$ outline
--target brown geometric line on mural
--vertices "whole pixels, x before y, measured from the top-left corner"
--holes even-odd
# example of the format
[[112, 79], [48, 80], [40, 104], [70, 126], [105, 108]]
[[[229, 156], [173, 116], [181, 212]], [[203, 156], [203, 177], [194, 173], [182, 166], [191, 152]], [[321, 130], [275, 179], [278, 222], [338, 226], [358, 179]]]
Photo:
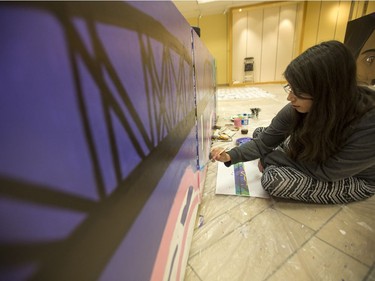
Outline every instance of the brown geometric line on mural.
[[[184, 68], [180, 66], [187, 62], [185, 58], [180, 55], [177, 69], [175, 69], [170, 52], [172, 51], [167, 47], [163, 45], [162, 69], [160, 77], [157, 72], [157, 67], [155, 64], [154, 56], [151, 45], [148, 37], [146, 40], [142, 40], [142, 36], [140, 34], [139, 39], [140, 48], [142, 56], [142, 62], [145, 81], [145, 86], [149, 104], [149, 119], [154, 122], [156, 135], [155, 137], [157, 141], [160, 141], [176, 124], [179, 121], [193, 108], [193, 102], [190, 106], [186, 101], [189, 94], [191, 94], [190, 88], [187, 88], [185, 81], [180, 77], [191, 77], [191, 74], [187, 75]], [[177, 100], [171, 100], [174, 95]], [[190, 84], [192, 85], [192, 80]]]
[[197, 105], [197, 109], [198, 113], [203, 114], [205, 110], [208, 106], [211, 101], [212, 97], [213, 96], [206, 95], [199, 101], [198, 101]]
[[[190, 101], [192, 102], [191, 106], [194, 107], [194, 102], [195, 96], [194, 98], [190, 97], [195, 94], [193, 90], [194, 85], [193, 84], [193, 68], [192, 64], [188, 64], [188, 72], [187, 74], [185, 63], [187, 63], [187, 61], [181, 56], [180, 55], [179, 66], [178, 70], [179, 69], [177, 81], [179, 81], [177, 84], [177, 93], [181, 93], [177, 96], [178, 100], [178, 104], [181, 105], [178, 112], [182, 112], [183, 115], [187, 114], [190, 110], [188, 106], [188, 102]], [[186, 79], [187, 76], [190, 79]]]
[[[87, 226], [81, 225], [78, 229], [83, 227], [83, 231], [95, 236], [99, 235], [97, 231], [103, 228], [99, 225], [94, 224], [99, 221], [98, 217], [106, 216], [106, 209], [112, 207], [112, 203], [99, 203], [74, 195], [62, 192], [52, 190], [52, 187], [41, 187], [41, 186], [3, 178], [0, 181], [0, 194], [3, 196], [47, 206], [62, 208], [79, 211], [83, 211], [89, 214], [92, 229], [88, 231]], [[178, 143], [174, 150], [170, 148], [168, 139], [163, 144], [163, 150], [159, 150], [154, 153], [143, 166], [141, 166], [128, 177], [121, 185], [121, 189], [116, 191], [111, 197], [117, 202], [117, 208], [123, 209], [118, 213], [114, 211], [107, 216], [111, 217], [115, 214], [121, 214], [112, 225], [108, 224], [107, 229], [110, 233], [105, 234], [109, 237], [101, 238], [106, 239], [110, 237], [110, 241], [114, 243], [112, 235], [122, 225], [126, 224], [125, 233], [131, 226], [131, 222], [138, 216], [137, 208], [141, 208], [142, 204], [137, 205], [136, 201], [143, 201], [141, 197], [151, 195], [153, 188], [158, 181], [157, 175], [163, 170], [163, 167], [153, 173], [152, 179], [146, 177], [142, 177], [145, 166], [150, 166], [154, 167], [153, 163], [163, 155], [167, 151], [171, 162], [178, 150]], [[27, 261], [38, 261], [44, 263], [48, 263], [55, 255], [59, 256], [66, 252], [72, 240], [78, 239], [71, 237], [60, 242], [34, 243], [36, 242], [11, 244], [0, 244], [0, 261], [3, 266], [14, 266], [18, 264], [22, 264]], [[179, 129], [174, 131], [169, 137], [175, 140], [183, 141], [189, 133], [185, 126], [185, 130], [181, 130], [184, 126], [178, 126]], [[69, 273], [73, 273], [81, 272], [81, 277], [87, 276], [84, 268], [76, 269]], [[53, 277], [53, 280], [61, 280], [52, 274], [43, 276], [49, 276], [45, 279], [39, 277], [35, 280], [48, 280]], [[138, 186], [150, 186], [148, 190], [143, 189], [139, 192]], [[76, 245], [70, 249], [74, 252], [81, 250]], [[138, 194], [129, 197], [129, 189]], [[195, 113], [191, 112], [188, 119], [194, 118]], [[164, 165], [167, 168], [171, 163], [165, 160]], [[91, 246], [93, 250], [99, 242], [94, 242]], [[133, 180], [142, 178], [146, 180], [142, 182]], [[62, 281], [67, 275], [63, 273], [61, 279]], [[115, 198], [122, 198], [119, 203]], [[105, 245], [112, 244], [106, 240]], [[130, 197], [138, 199], [134, 202]], [[95, 265], [99, 265], [96, 260]], [[118, 238], [123, 237], [119, 234]]]
[[55, 187], [31, 183], [20, 180], [2, 177], [0, 177], [0, 196], [3, 198], [12, 198], [16, 200], [20, 200], [39, 205], [56, 207], [78, 212], [83, 212], [88, 213], [96, 206], [97, 202], [74, 194], [61, 191]]
[[[210, 148], [198, 141], [200, 139], [207, 141], [207, 136], [211, 136], [212, 132], [212, 128], [208, 128], [200, 125], [200, 118], [211, 118], [211, 114], [207, 116], [206, 112], [206, 108], [212, 108], [208, 106], [212, 103], [212, 99], [215, 95], [215, 90], [211, 90], [216, 86], [211, 81], [215, 81], [213, 67], [210, 60], [206, 59], [203, 65], [203, 74], [198, 72], [194, 75], [198, 78], [196, 79], [197, 86], [196, 105], [198, 122], [197, 131], [197, 141], [198, 145], [197, 150], [198, 157], [197, 158], [197, 168], [200, 169], [200, 167], [203, 163], [209, 153]], [[204, 120], [206, 124], [210, 124], [211, 120]], [[200, 68], [195, 66], [196, 70]]]
[[[156, 140], [149, 140], [137, 111], [132, 105], [126, 91], [121, 84], [119, 79], [104, 50], [98, 39], [94, 39], [96, 57], [91, 58], [84, 46], [78, 34], [70, 23], [68, 19], [64, 19], [63, 24], [70, 38], [71, 48], [72, 52], [75, 52], [74, 57], [80, 56], [99, 87], [102, 94], [104, 112], [107, 112], [107, 126], [109, 133], [112, 152], [114, 159], [114, 166], [116, 170], [117, 180], [120, 181], [120, 164], [117, 156], [118, 154], [112, 128], [112, 123], [109, 117], [109, 107], [113, 110], [131, 139], [133, 144], [139, 155], [143, 159], [146, 157], [141, 148], [130, 124], [102, 77], [100, 66], [104, 64], [124, 103], [131, 115], [133, 120], [137, 125], [138, 130], [140, 130], [144, 140], [151, 151], [151, 142]], [[162, 79], [161, 91], [155, 85], [148, 96], [152, 98], [156, 96], [159, 98], [158, 103], [159, 107], [164, 107], [169, 106], [168, 111], [173, 112], [177, 112], [186, 111], [188, 107], [171, 106], [165, 103], [168, 102], [166, 95], [173, 95], [170, 91], [163, 91], [173, 79], [166, 75]], [[79, 85], [77, 85], [77, 92], [82, 102], [81, 111], [83, 115], [83, 120], [87, 119], [84, 123], [86, 128], [88, 141], [96, 173], [98, 178], [100, 174], [100, 166], [97, 160], [97, 157], [93, 143], [90, 145], [92, 135], [84, 102], [84, 98]], [[169, 125], [175, 118], [161, 114], [162, 122], [159, 116], [155, 113], [153, 120], [156, 120], [156, 127], [163, 123], [168, 126], [161, 129], [161, 134], [169, 133], [173, 126]], [[189, 92], [179, 87], [180, 91], [178, 96], [185, 95]], [[104, 188], [99, 188], [99, 193], [102, 199], [104, 195]], [[102, 186], [102, 179], [97, 179], [98, 187]], [[171, 75], [169, 76], [176, 77], [185, 77], [184, 74]], [[79, 84], [79, 72], [76, 76], [77, 84]], [[156, 72], [152, 70], [150, 73], [155, 76]], [[179, 86], [179, 81], [172, 81]], [[148, 104], [156, 104], [154, 100]], [[92, 37], [94, 37], [95, 32], [91, 32]], [[146, 67], [151, 64], [148, 60]], [[153, 95], [160, 91], [160, 95]], [[167, 60], [167, 67], [170, 67]], [[160, 135], [157, 141], [161, 140]], [[99, 63], [96, 58], [100, 58]], [[152, 57], [149, 54], [148, 58]]]
[[[159, 145], [160, 149], [152, 151], [144, 161], [132, 171], [130, 175], [120, 183], [119, 187], [107, 198], [98, 203], [96, 208], [91, 212], [86, 220], [78, 226], [67, 240], [62, 242], [65, 247], [61, 247], [61, 251], [53, 252], [45, 264], [43, 262], [41, 269], [35, 274], [31, 280], [52, 280], [57, 281], [64, 280], [96, 280], [116, 250], [142, 209], [144, 204], [149, 198], [160, 179], [160, 177], [169, 166], [178, 152], [180, 147], [191, 131], [183, 125], [184, 121], [183, 119]], [[189, 113], [187, 119], [191, 121], [195, 119], [195, 109]], [[144, 177], [144, 171], [152, 168], [153, 172]], [[172, 140], [176, 144], [172, 146], [170, 144]], [[168, 158], [164, 158], [167, 154]], [[158, 165], [154, 164], [158, 161]], [[142, 189], [138, 188], [142, 185]], [[85, 265], [82, 265], [83, 260]]]
[[[216, 80], [214, 76], [214, 70], [211, 61], [206, 59], [204, 63], [204, 89], [211, 89], [215, 87], [216, 86], [211, 83]], [[214, 95], [214, 93], [209, 93], [210, 95]]]
[[196, 96], [201, 98], [196, 100], [197, 114], [202, 114], [212, 100], [212, 96], [213, 97], [215, 93], [211, 92], [212, 86], [212, 80], [213, 74], [212, 67], [209, 60], [206, 60], [204, 63], [203, 84], [204, 85], [198, 85], [198, 91], [202, 91]]
[[[79, 109], [79, 113], [81, 117], [85, 139], [88, 147], [91, 163], [93, 170], [93, 174], [95, 178], [97, 193], [99, 198], [103, 199], [106, 195], [104, 181], [101, 170], [99, 161], [99, 156], [96, 151], [95, 146], [94, 140], [92, 136], [92, 130], [90, 126], [89, 115], [80, 81], [80, 74], [77, 63], [76, 52], [77, 47], [74, 47], [70, 44], [68, 44], [68, 48], [74, 82]], [[67, 38], [71, 37], [74, 33], [74, 29], [68, 27], [69, 23], [68, 22], [64, 24], [67, 35]], [[84, 61], [87, 56], [84, 51], [81, 51], [80, 54]], [[76, 44], [83, 43], [77, 40]], [[82, 50], [85, 47], [80, 46]], [[89, 63], [89, 60], [85, 60]], [[93, 72], [93, 78], [95, 75]], [[61, 20], [64, 22], [64, 19]]]
[[166, 98], [170, 92], [165, 88], [170, 85], [166, 85], [163, 80], [165, 76], [164, 72], [166, 66], [164, 62], [164, 56], [162, 60], [163, 61], [161, 77], [158, 76], [157, 66], [155, 65], [155, 61], [154, 56], [149, 38], [146, 39], [146, 43], [143, 42], [141, 34], [139, 34], [139, 43], [141, 52], [143, 72], [144, 73], [145, 81], [146, 94], [151, 105], [153, 105], [153, 110], [148, 111], [150, 117], [155, 127], [155, 139], [158, 143], [162, 139], [165, 134], [167, 134], [172, 127], [170, 121], [170, 119], [166, 116], [167, 112], [166, 104], [165, 102]]
[[133, 146], [142, 160], [146, 157], [146, 153], [140, 145], [132, 127], [129, 121], [120, 105], [120, 102], [127, 109], [131, 117], [131, 121], [135, 123], [137, 129], [140, 133], [145, 144], [150, 151], [152, 148], [152, 140], [150, 140], [143, 125], [140, 117], [135, 107], [133, 106], [128, 94], [121, 81], [120, 77], [107, 54], [94, 26], [94, 21], [85, 19], [90, 33], [90, 37], [94, 50], [95, 55], [92, 59], [97, 66], [96, 69], [99, 73], [105, 71], [115, 87], [115, 90], [118, 94], [120, 101], [116, 100], [113, 93], [110, 90], [108, 83], [102, 78], [104, 74], [100, 76], [101, 91], [102, 105], [106, 123], [107, 130], [110, 146], [113, 165], [117, 182], [120, 182], [122, 177], [121, 166], [118, 145], [116, 142], [115, 133], [113, 126], [113, 117], [111, 116], [111, 112], [114, 114], [129, 136]]
[[[160, 87], [154, 86], [159, 84], [154, 77], [157, 77], [157, 72], [155, 64], [155, 60], [152, 56], [150, 60], [146, 55], [153, 56], [153, 52], [148, 52], [145, 50], [146, 46], [142, 42], [142, 34], [138, 33], [139, 40], [139, 45], [142, 56], [142, 64], [143, 76], [144, 74], [143, 80], [146, 81], [145, 86], [145, 91], [147, 99], [146, 98], [147, 105], [150, 110], [148, 110], [147, 115], [150, 122], [150, 134], [152, 140], [159, 140], [161, 135], [159, 126], [159, 122], [156, 121], [156, 118], [158, 118], [158, 104], [154, 100], [154, 96], [161, 94], [157, 91]], [[148, 65], [149, 71], [146, 71], [146, 65]], [[150, 90], [150, 85], [151, 83], [152, 87], [153, 91]], [[155, 74], [151, 73], [155, 71]]]
[[[51, 251], [43, 264], [41, 269], [35, 276], [35, 280], [76, 280], [83, 277], [79, 280], [86, 280], [93, 276], [97, 278], [130, 228], [135, 219], [139, 214], [162, 176], [173, 160], [192, 128], [189, 124], [194, 124], [195, 116], [195, 111], [191, 110], [186, 114], [186, 118], [177, 123], [166, 138], [161, 140], [157, 148], [152, 150], [148, 156], [136, 167], [126, 179], [122, 179], [118, 187], [108, 198], [104, 198], [97, 203], [94, 211], [88, 211], [88, 217], [74, 232], [70, 237], [61, 242], [63, 247], [58, 247]], [[58, 10], [66, 4], [54, 4], [56, 14], [62, 19], [63, 26], [70, 40], [69, 45], [72, 67], [74, 72], [78, 98], [80, 99], [83, 121], [85, 125], [87, 142], [91, 142], [90, 153], [95, 159], [94, 170], [99, 178], [98, 182], [102, 182], [98, 155], [95, 150], [92, 133], [89, 124], [89, 116], [85, 106], [85, 101], [81, 87], [77, 59], [81, 58], [100, 89], [107, 99], [106, 109], [110, 107], [115, 109], [122, 122], [126, 122], [126, 118], [102, 77], [97, 63], [88, 53], [69, 19], [64, 17], [64, 9]], [[38, 245], [43, 248], [45, 245], [25, 244], [14, 245], [13, 249], [27, 248], [31, 257], [34, 253], [37, 258]], [[68, 202], [63, 204], [53, 201], [44, 201], [40, 194], [35, 196], [32, 202], [42, 202], [47, 205], [70, 208]], [[179, 65], [186, 63], [190, 66], [189, 57], [184, 52], [180, 59]], [[28, 201], [23, 189], [22, 193], [13, 194], [14, 198]], [[183, 84], [176, 83], [181, 91], [181, 98], [185, 99], [188, 91], [183, 91]], [[176, 75], [172, 75], [183, 82], [184, 72], [184, 68]], [[144, 171], [153, 168], [152, 176], [144, 177]], [[102, 216], [112, 218], [107, 222], [103, 222]], [[128, 96], [126, 90], [120, 85], [124, 95]], [[80, 266], [82, 261], [86, 263], [85, 267]], [[147, 187], [140, 191], [138, 186]], [[173, 51], [179, 50], [173, 44]], [[189, 109], [184, 107], [185, 112]], [[74, 40], [74, 44], [70, 41]]]
[[32, 8], [45, 11], [50, 12], [56, 15], [70, 15], [70, 19], [79, 18], [89, 20], [94, 20], [101, 23], [122, 28], [144, 34], [148, 37], [157, 40], [155, 41], [169, 42], [168, 48], [181, 55], [191, 66], [192, 62], [191, 55], [191, 50], [184, 48], [180, 41], [162, 25], [159, 21], [137, 9], [123, 1], [93, 1], [89, 2], [81, 1], [57, 1], [21, 2], [9, 2], [11, 1], [2, 3], [2, 5], [16, 6]]
[[[69, 238], [59, 241], [42, 243], [36, 242], [12, 243], [0, 244], [0, 265], [5, 266], [12, 266], [21, 265], [29, 261], [41, 263], [44, 267], [36, 275], [34, 280], [83, 280], [96, 274], [96, 279], [100, 274], [101, 270], [107, 264], [108, 260], [129, 229], [143, 207], [143, 202], [147, 201], [158, 181], [158, 177], [170, 163], [178, 152], [180, 143], [176, 143], [176, 147], [170, 147], [168, 139], [161, 143], [162, 149], [153, 152], [140, 167], [133, 171], [131, 175], [121, 183], [119, 188], [107, 199], [97, 202], [74, 195], [54, 190], [50, 187], [31, 184], [20, 181], [4, 178], [0, 178], [0, 196], [7, 197], [43, 205], [88, 213], [88, 218], [79, 226]], [[168, 137], [183, 142], [190, 132], [187, 128], [181, 125], [176, 128]], [[152, 164], [168, 151], [169, 159], [156, 166]], [[153, 167], [156, 172], [147, 177], [143, 177], [144, 171], [148, 167]], [[71, 261], [71, 255], [83, 255], [81, 260], [86, 263], [82, 268], [79, 259]], [[191, 111], [188, 119], [194, 119], [195, 112]], [[111, 221], [102, 221], [102, 217], [111, 218]], [[99, 266], [96, 270], [93, 274], [92, 266]], [[140, 191], [139, 186], [148, 187]], [[61, 269], [59, 276], [54, 275]], [[107, 254], [103, 256], [103, 251]]]
[[[146, 157], [126, 117], [102, 77], [101, 69], [96, 60], [99, 56], [103, 62], [125, 105], [141, 133], [145, 142], [149, 148], [171, 129], [170, 122], [175, 119], [178, 113], [187, 112], [190, 108], [165, 103], [166, 93], [162, 90], [166, 87], [165, 83], [159, 87], [154, 82], [152, 88], [147, 92], [149, 105], [155, 105], [154, 94], [158, 97], [159, 108], [168, 106], [172, 113], [171, 116], [165, 114], [160, 117], [155, 109], [151, 120], [155, 120], [155, 126], [160, 135], [155, 139], [149, 139], [137, 112], [128, 98], [128, 94], [121, 83], [102, 46], [99, 45], [101, 53], [92, 58], [86, 49], [78, 33], [71, 22], [73, 17], [83, 18], [92, 26], [92, 20], [132, 30], [162, 42], [168, 42], [168, 49], [180, 54], [180, 65], [186, 64], [191, 65], [191, 55], [181, 42], [153, 18], [125, 3], [110, 2], [110, 9], [106, 9], [107, 3], [90, 2], [90, 6], [79, 2], [46, 3], [38, 2], [27, 5], [52, 11], [61, 21], [68, 35], [70, 47], [72, 53], [72, 61], [81, 58], [103, 94], [103, 107], [108, 117], [108, 108], [113, 109], [130, 138], [135, 149], [141, 158]], [[80, 108], [83, 115], [84, 124], [88, 139], [92, 135], [88, 120], [88, 113], [84, 108], [85, 104], [82, 91], [77, 84], [77, 90], [81, 104]], [[100, 173], [100, 167], [93, 143], [89, 145], [96, 173]], [[190, 88], [184, 90], [182, 85], [178, 79], [174, 79], [178, 89], [178, 97], [184, 99], [186, 95], [190, 94]], [[113, 157], [117, 158], [117, 151], [113, 134], [113, 130], [109, 129], [110, 140]], [[114, 159], [115, 168], [118, 180], [120, 172], [119, 159]], [[172, 75], [167, 81], [171, 81], [173, 77], [185, 77], [183, 66], [177, 75]], [[151, 81], [155, 81], [156, 71], [147, 71]], [[79, 73], [77, 69], [76, 76], [76, 83], [79, 83]], [[98, 178], [98, 186], [103, 185], [103, 180]], [[145, 64], [148, 68], [153, 64], [146, 60]], [[108, 129], [111, 125], [111, 119], [107, 117]], [[100, 192], [101, 198], [104, 194], [104, 188], [100, 188]], [[91, 39], [96, 33], [91, 31]], [[101, 40], [95, 40], [98, 44]], [[113, 15], [113, 11], [118, 12]]]
[[32, 262], [37, 263], [42, 263], [48, 260], [51, 254], [51, 253], [63, 251], [64, 246], [64, 242], [58, 241], [49, 241], [47, 242], [37, 242], [29, 243], [25, 242], [15, 243], [17, 244], [12, 243], [0, 244], [0, 261], [1, 267], [8, 267], [23, 266], [28, 263]]
[[[174, 94], [169, 91], [165, 91], [165, 89], [172, 81], [179, 86], [179, 81], [173, 78], [173, 72], [169, 75], [162, 75], [161, 80], [161, 92], [158, 87], [153, 87], [148, 95], [152, 100], [155, 96], [159, 98], [157, 101], [160, 109], [168, 107], [168, 109], [165, 114], [157, 114], [157, 111], [154, 111], [154, 117], [150, 120], [156, 120], [156, 126], [159, 126], [159, 131], [161, 135], [156, 139], [149, 140], [146, 132], [141, 121], [141, 118], [131, 104], [128, 94], [119, 81], [119, 80], [113, 67], [111, 67], [110, 77], [114, 80], [118, 91], [132, 117], [133, 122], [135, 122], [138, 130], [140, 130], [144, 140], [151, 151], [151, 144], [159, 142], [162, 136], [168, 133], [174, 127], [169, 124], [177, 119], [167, 115], [168, 112], [175, 113], [186, 112], [189, 110], [187, 106], [181, 108], [178, 103], [174, 105], [166, 104], [168, 101], [168, 95]], [[130, 134], [133, 144], [141, 158], [145, 157], [132, 130], [123, 113], [110, 92], [111, 91], [107, 91], [106, 96], [109, 101], [108, 106], [115, 110], [116, 114], [125, 128], [128, 134]], [[178, 52], [180, 56], [180, 61], [183, 59], [189, 63], [190, 57], [186, 57], [187, 51], [179, 41], [167, 31], [162, 32], [159, 31], [155, 33], [146, 32], [147, 36], [158, 34], [157, 35], [158, 40], [167, 39], [168, 44], [167, 53], [171, 49]], [[173, 63], [163, 58], [163, 67], [173, 69]], [[139, 19], [139, 14], [143, 14], [142, 22], [147, 21], [143, 18], [151, 18], [138, 11], [137, 16], [132, 12], [133, 17]], [[103, 50], [100, 57], [106, 57], [106, 66], [111, 65], [109, 60], [105, 54], [104, 48], [100, 48]], [[182, 89], [177, 95], [178, 97], [189, 94], [187, 90]], [[144, 29], [140, 29], [140, 24], [137, 27], [137, 32], [143, 33], [149, 30], [148, 26]], [[146, 67], [153, 63], [148, 60], [143, 62]], [[153, 77], [157, 76], [157, 71], [149, 72]], [[152, 51], [148, 51], [151, 56], [141, 56], [143, 57], [152, 58]], [[184, 71], [184, 68], [178, 68], [179, 72]], [[154, 99], [150, 104], [156, 104]], [[154, 95], [158, 93], [159, 91], [161, 95]], [[159, 28], [163, 27], [158, 23]], [[148, 84], [147, 79], [144, 83]], [[172, 44], [170, 42], [173, 37]], [[160, 127], [163, 123], [164, 127]], [[184, 74], [179, 76], [185, 76]], [[151, 111], [149, 107], [149, 112]]]

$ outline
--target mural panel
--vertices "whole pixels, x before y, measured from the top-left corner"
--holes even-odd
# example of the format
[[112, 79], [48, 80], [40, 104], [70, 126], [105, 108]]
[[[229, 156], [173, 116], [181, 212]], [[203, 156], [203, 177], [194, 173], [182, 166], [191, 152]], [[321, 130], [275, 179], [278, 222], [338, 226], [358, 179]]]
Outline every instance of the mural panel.
[[198, 157], [199, 161], [198, 166], [200, 170], [200, 181], [201, 191], [203, 187], [206, 170], [204, 166], [209, 159], [209, 155], [211, 146], [211, 139], [214, 125], [216, 122], [216, 86], [215, 82], [216, 80], [215, 61], [197, 34], [193, 30], [194, 64], [196, 92], [197, 122]]
[[189, 234], [198, 203], [197, 136], [193, 70], [191, 29], [171, 2], [8, 2], [0, 5], [0, 84], [2, 93], [0, 97], [0, 207], [0, 280], [148, 280], [155, 275], [167, 279], [183, 276], [185, 256]]

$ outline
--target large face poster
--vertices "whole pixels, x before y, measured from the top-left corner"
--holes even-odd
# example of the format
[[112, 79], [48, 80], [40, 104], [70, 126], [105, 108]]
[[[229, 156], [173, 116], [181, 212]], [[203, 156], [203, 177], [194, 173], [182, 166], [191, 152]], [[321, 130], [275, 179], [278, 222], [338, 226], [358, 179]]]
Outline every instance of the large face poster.
[[0, 221], [1, 225], [0, 240], [0, 280], [150, 280], [151, 276], [172, 278], [183, 274], [184, 249], [188, 240], [188, 228], [198, 204], [198, 189], [196, 115], [194, 95], [191, 29], [171, 2], [9, 2], [0, 4], [0, 91]]
[[369, 85], [375, 86], [375, 13], [373, 13], [362, 17], [348, 22], [344, 42], [349, 48], [352, 52], [355, 57], [357, 66], [357, 77], [359, 82], [364, 84]]

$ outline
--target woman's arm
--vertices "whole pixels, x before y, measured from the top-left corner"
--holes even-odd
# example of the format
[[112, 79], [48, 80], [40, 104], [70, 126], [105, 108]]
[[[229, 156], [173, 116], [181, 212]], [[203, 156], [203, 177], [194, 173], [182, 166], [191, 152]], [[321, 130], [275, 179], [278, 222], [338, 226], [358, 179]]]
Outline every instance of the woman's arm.
[[233, 149], [227, 152], [231, 160], [225, 164], [228, 166], [240, 162], [250, 161], [255, 159], [262, 158], [269, 153], [276, 147], [282, 143], [286, 138], [291, 123], [291, 119], [294, 109], [288, 104], [278, 112], [278, 113], [272, 120], [270, 125], [261, 133], [259, 137], [249, 142], [245, 143], [240, 146]]
[[264, 159], [263, 163], [265, 167], [270, 165], [294, 167], [304, 173], [320, 180], [329, 181], [335, 181], [354, 176], [358, 176], [369, 179], [375, 180], [375, 112], [370, 116], [368, 116], [361, 121], [353, 131], [352, 135], [348, 139], [346, 143], [340, 151], [335, 155], [331, 157], [323, 164], [309, 163], [294, 161], [287, 156], [283, 151], [276, 150], [268, 154]]

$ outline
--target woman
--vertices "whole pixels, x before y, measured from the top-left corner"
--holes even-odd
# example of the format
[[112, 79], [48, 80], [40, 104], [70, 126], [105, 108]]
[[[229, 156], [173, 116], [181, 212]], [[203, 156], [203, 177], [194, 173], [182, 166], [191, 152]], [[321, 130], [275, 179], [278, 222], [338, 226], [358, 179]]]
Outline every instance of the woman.
[[261, 181], [264, 188], [272, 196], [310, 202], [327, 204], [332, 203], [346, 203], [361, 200], [372, 196], [375, 192], [375, 94], [370, 88], [358, 86], [356, 79], [356, 64], [352, 54], [345, 45], [337, 41], [328, 41], [312, 47], [293, 60], [286, 69], [284, 75], [288, 83], [285, 89], [288, 94], [287, 100], [291, 101], [275, 117], [269, 126], [263, 130], [257, 128], [254, 133], [254, 140], [226, 152], [219, 148], [212, 150], [211, 155], [214, 160], [225, 162], [226, 167], [239, 162], [249, 161], [260, 158], [259, 167], [263, 173]]

